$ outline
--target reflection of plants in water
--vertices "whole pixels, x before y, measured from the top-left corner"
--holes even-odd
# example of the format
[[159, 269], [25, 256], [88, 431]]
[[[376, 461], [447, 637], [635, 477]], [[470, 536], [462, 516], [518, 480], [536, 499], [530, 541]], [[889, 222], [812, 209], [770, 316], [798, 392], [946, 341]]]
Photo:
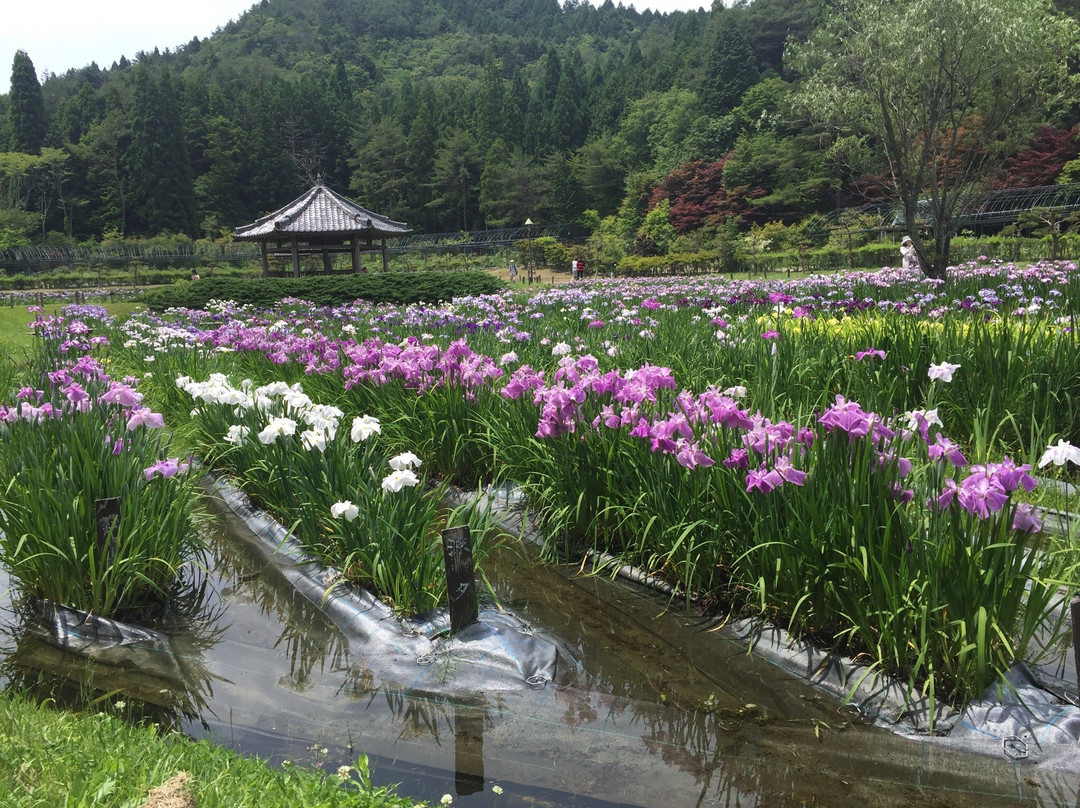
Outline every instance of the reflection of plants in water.
[[277, 603], [282, 615], [282, 631], [274, 644], [274, 648], [283, 650], [289, 661], [289, 676], [280, 683], [299, 691], [304, 690], [313, 669], [318, 665], [320, 673], [326, 672], [328, 662], [331, 670], [344, 670], [348, 668], [348, 644], [343, 636], [316, 606], [294, 591], [287, 604]]
[[388, 685], [383, 688], [388, 708], [402, 724], [398, 738], [415, 738], [429, 736], [438, 743], [440, 739], [440, 723], [445, 723], [448, 732], [453, 732], [452, 711], [447, 700], [435, 697], [425, 697], [422, 693], [400, 689]]
[[7, 679], [9, 689], [25, 692], [39, 699], [49, 698], [74, 709], [97, 709], [118, 700], [126, 702], [128, 716], [148, 719], [167, 729], [180, 729], [183, 719], [199, 720], [208, 707], [214, 676], [203, 666], [202, 653], [218, 642], [224, 629], [218, 626], [225, 605], [210, 601], [211, 590], [204, 570], [189, 564], [171, 587], [152, 627], [130, 626], [12, 592], [12, 621], [0, 630], [12, 638], [14, 651], [0, 661], [0, 677]]
[[[502, 714], [505, 708], [505, 701], [500, 697], [496, 697], [493, 703], [488, 700], [488, 694], [479, 693], [453, 698], [404, 689], [394, 684], [385, 684], [381, 689], [389, 710], [402, 725], [397, 737], [413, 739], [429, 736], [438, 744], [443, 732], [453, 737], [461, 729], [458, 722], [480, 721], [483, 728], [494, 726], [496, 717]], [[380, 691], [371, 691], [372, 699]]]
[[[759, 804], [771, 805], [791, 802], [791, 795], [798, 795], [807, 787], [805, 766], [796, 764], [785, 766], [759, 748], [761, 726], [776, 722], [760, 705], [721, 706], [711, 697], [696, 709], [685, 710], [662, 705], [638, 703], [633, 706], [633, 720], [643, 722], [648, 730], [642, 737], [645, 748], [668, 764], [692, 776], [701, 786], [701, 801], [711, 793], [729, 803], [738, 804], [741, 795], [754, 794]], [[806, 730], [812, 725], [818, 738], [841, 731], [849, 725], [846, 720], [828, 724], [819, 719], [811, 718], [801, 722]]]
[[256, 606], [260, 612], [281, 625], [283, 630], [273, 645], [286, 653], [290, 667], [289, 675], [281, 680], [281, 685], [303, 691], [316, 665], [325, 672], [328, 661], [331, 670], [346, 670], [348, 661], [348, 643], [321, 609], [275, 573], [267, 573], [267, 565], [245, 549], [239, 541], [232, 541], [223, 532], [212, 537], [211, 546], [214, 552], [214, 569], [221, 578], [230, 582], [222, 590], [222, 595], [231, 599], [241, 599]]

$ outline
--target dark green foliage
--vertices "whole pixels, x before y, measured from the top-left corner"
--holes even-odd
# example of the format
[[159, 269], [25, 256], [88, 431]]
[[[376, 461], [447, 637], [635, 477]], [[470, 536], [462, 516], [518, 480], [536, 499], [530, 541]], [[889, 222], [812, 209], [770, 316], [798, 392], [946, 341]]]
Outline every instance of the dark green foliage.
[[706, 76], [702, 88], [703, 101], [711, 115], [719, 115], [732, 109], [739, 103], [743, 93], [759, 80], [759, 74], [753, 50], [735, 23], [726, 16], [722, 22], [708, 59]]
[[133, 109], [130, 146], [127, 153], [127, 166], [132, 195], [138, 208], [138, 217], [141, 231], [146, 234], [178, 233], [193, 234], [195, 230], [195, 197], [187, 146], [169, 71], [158, 71], [141, 63], [135, 72]]
[[358, 300], [399, 305], [423, 302], [448, 301], [457, 296], [492, 294], [504, 288], [504, 283], [493, 276], [479, 271], [462, 271], [448, 272], [430, 271], [415, 273], [386, 273], [256, 279], [210, 278], [191, 283], [180, 284], [147, 296], [146, 303], [149, 308], [160, 311], [169, 308], [203, 309], [210, 300], [228, 300], [257, 307], [268, 307], [287, 297], [301, 298], [317, 305], [333, 306], [346, 305]]
[[[43, 92], [24, 53], [15, 57], [24, 75], [0, 101], [0, 153], [35, 119], [49, 124], [20, 147], [35, 152], [42, 142], [72, 154], [52, 205], [32, 239], [58, 229], [80, 241], [172, 231], [215, 238], [293, 200], [320, 177], [331, 188], [420, 232], [452, 232], [519, 223], [527, 217], [547, 223], [575, 220], [585, 208], [605, 216], [624, 210], [620, 233], [632, 235], [658, 182], [686, 162], [715, 163], [759, 135], [767, 136], [766, 165], [750, 167], [744, 191], [768, 202], [737, 206], [728, 198], [695, 201], [700, 208], [724, 209], [739, 222], [867, 201], [862, 174], [875, 175], [882, 165], [856, 171], [833, 153], [823, 162], [827, 141], [808, 138], [805, 122], [786, 102], [794, 76], [781, 61], [786, 42], [806, 40], [819, 20], [822, 0], [765, 0], [714, 4], [714, 10], [664, 14], [636, 11], [630, 4], [545, 0], [264, 0], [208, 39], [194, 39], [173, 51], [143, 53], [103, 70], [94, 65], [49, 78]], [[1067, 131], [1080, 117], [1075, 97], [1061, 93], [1047, 121]], [[643, 177], [627, 199], [627, 174]], [[24, 100], [36, 98], [40, 116], [30, 115]], [[1070, 11], [1076, 2], [1056, 1]]]
[[771, 69], [781, 73], [784, 69], [783, 60], [784, 49], [789, 40], [804, 42], [816, 26], [823, 0], [755, 0], [745, 8], [741, 29], [752, 48], [760, 70]]
[[29, 154], [38, 154], [44, 142], [47, 126], [42, 90], [37, 78], [34, 65], [25, 51], [20, 50], [15, 53], [12, 66], [10, 100], [11, 150]]

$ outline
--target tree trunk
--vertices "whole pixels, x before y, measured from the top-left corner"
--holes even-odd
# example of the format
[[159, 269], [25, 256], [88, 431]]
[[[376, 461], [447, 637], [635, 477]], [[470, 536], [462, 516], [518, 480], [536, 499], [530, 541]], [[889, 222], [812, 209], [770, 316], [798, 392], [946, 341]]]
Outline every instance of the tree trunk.
[[934, 241], [933, 250], [933, 254], [931, 262], [925, 267], [924, 271], [927, 277], [942, 280], [946, 280], [946, 267], [948, 266], [951, 235], [947, 233], [940, 233]]

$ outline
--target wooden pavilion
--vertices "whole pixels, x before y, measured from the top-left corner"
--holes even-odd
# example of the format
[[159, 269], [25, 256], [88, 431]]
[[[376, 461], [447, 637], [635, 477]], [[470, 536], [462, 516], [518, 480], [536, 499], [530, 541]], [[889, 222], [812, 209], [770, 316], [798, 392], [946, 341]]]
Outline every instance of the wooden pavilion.
[[402, 236], [411, 232], [407, 225], [367, 210], [328, 188], [319, 180], [308, 192], [280, 209], [234, 230], [233, 237], [235, 241], [256, 241], [260, 243], [263, 275], [269, 275], [269, 258], [291, 258], [293, 277], [300, 277], [300, 257], [322, 255], [324, 270], [331, 271], [330, 254], [351, 253], [353, 272], [362, 271], [360, 253], [381, 251], [384, 271], [388, 265], [386, 240], [390, 238]]

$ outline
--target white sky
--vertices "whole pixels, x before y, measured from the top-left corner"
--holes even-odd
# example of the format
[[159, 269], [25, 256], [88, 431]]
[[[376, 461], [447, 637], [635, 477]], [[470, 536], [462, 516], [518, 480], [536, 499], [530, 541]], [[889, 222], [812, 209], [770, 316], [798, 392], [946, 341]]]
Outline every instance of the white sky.
[[[0, 95], [9, 90], [12, 61], [17, 50], [26, 50], [40, 78], [47, 73], [62, 74], [71, 68], [81, 68], [95, 61], [102, 68], [107, 68], [123, 55], [132, 60], [138, 51], [173, 49], [197, 36], [203, 39], [253, 6], [256, 0], [185, 0], [178, 2], [131, 0], [22, 0], [7, 4], [0, 21]], [[711, 0], [621, 0], [625, 5], [665, 12], [711, 7]], [[596, 6], [604, 0], [589, 0]]]

